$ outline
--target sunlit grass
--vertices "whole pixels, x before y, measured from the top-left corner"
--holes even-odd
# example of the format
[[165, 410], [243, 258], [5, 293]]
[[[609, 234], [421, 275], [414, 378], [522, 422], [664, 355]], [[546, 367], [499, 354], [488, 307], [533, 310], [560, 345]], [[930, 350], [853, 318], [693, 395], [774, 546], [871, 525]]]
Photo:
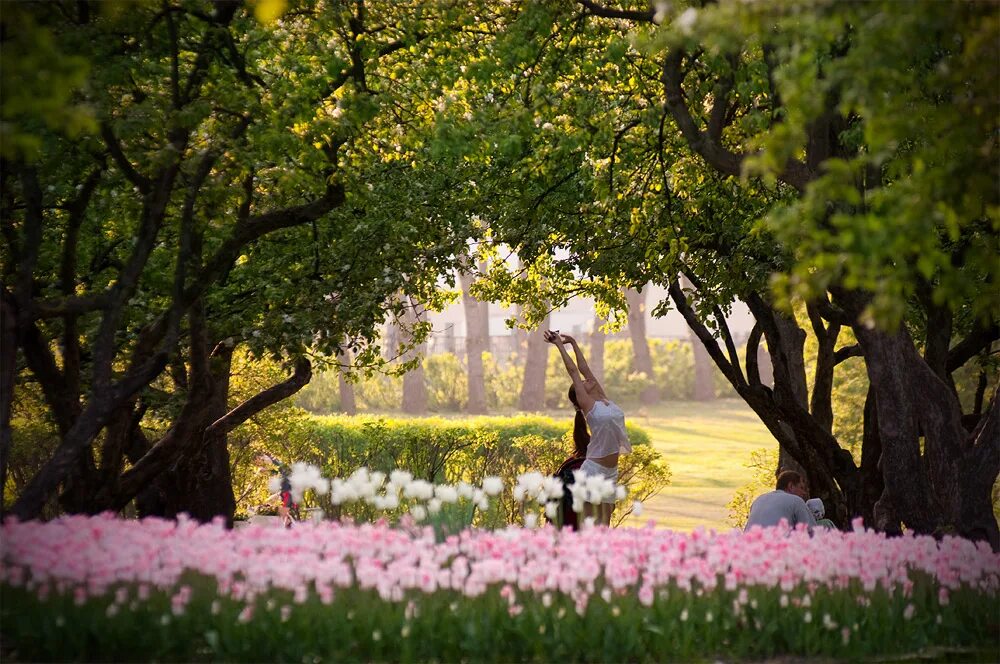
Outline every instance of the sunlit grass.
[[[742, 400], [733, 398], [706, 402], [669, 402], [650, 407], [626, 408], [626, 419], [631, 424], [640, 427], [649, 434], [653, 446], [662, 454], [670, 467], [672, 475], [670, 484], [656, 496], [646, 500], [641, 518], [627, 518], [623, 525], [640, 526], [652, 519], [659, 526], [688, 532], [698, 527], [721, 529], [730, 528], [727, 505], [738, 488], [747, 483], [750, 474], [745, 465], [750, 459], [751, 450], [777, 445], [773, 438], [755, 414]], [[567, 418], [565, 412], [549, 412], [550, 416], [557, 419]]]
[[646, 501], [642, 517], [625, 521], [629, 525], [640, 525], [652, 518], [658, 526], [687, 531], [700, 527], [722, 529], [729, 528], [727, 504], [737, 489], [748, 481], [748, 471], [744, 464], [748, 461], [752, 450], [775, 445], [774, 440], [761, 422], [742, 400], [726, 399], [712, 402], [673, 402], [626, 412], [629, 421], [647, 431], [655, 448], [662, 453], [671, 468], [672, 476], [670, 485], [654, 497]]

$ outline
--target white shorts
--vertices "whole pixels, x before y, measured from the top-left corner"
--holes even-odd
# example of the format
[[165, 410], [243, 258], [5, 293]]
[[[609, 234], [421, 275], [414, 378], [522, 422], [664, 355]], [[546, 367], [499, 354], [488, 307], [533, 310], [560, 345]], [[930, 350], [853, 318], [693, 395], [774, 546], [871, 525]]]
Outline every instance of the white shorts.
[[[600, 477], [609, 480], [617, 486], [619, 474], [617, 467], [611, 468], [602, 465], [590, 459], [586, 459], [579, 469], [587, 475]], [[615, 500], [614, 496], [606, 498], [601, 502], [606, 503], [614, 504]]]

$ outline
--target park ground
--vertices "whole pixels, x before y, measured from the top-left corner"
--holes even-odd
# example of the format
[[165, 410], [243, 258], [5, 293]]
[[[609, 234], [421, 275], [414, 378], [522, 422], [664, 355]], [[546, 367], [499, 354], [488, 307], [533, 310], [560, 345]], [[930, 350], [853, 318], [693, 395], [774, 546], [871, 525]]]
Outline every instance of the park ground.
[[669, 465], [672, 475], [670, 484], [658, 494], [645, 502], [642, 517], [627, 519], [623, 525], [638, 526], [653, 518], [657, 526], [686, 531], [700, 527], [722, 529], [730, 528], [728, 504], [736, 491], [750, 480], [751, 472], [746, 466], [753, 450], [776, 445], [774, 440], [761, 422], [743, 401], [736, 399], [722, 399], [711, 402], [671, 402], [654, 406], [634, 409], [627, 413], [629, 421], [647, 431], [651, 438], [651, 443], [663, 456]]

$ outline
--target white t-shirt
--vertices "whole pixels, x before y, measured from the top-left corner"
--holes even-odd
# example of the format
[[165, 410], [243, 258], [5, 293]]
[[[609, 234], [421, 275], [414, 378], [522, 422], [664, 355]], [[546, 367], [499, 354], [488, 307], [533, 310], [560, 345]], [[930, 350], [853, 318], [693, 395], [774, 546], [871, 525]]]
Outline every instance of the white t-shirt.
[[590, 429], [591, 439], [587, 449], [587, 458], [593, 459], [600, 458], [616, 453], [625, 454], [632, 452], [632, 448], [626, 431], [624, 413], [617, 405], [611, 402], [596, 401], [592, 409], [585, 415]]

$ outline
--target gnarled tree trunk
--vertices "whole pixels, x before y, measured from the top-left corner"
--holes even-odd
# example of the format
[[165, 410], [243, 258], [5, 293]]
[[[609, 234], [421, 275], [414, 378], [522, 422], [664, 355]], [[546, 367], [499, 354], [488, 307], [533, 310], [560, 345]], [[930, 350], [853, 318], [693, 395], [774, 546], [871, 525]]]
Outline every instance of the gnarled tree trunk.
[[880, 465], [885, 487], [875, 509], [878, 526], [890, 515], [918, 533], [952, 533], [988, 540], [995, 549], [1000, 547], [1000, 533], [992, 516], [990, 492], [1000, 469], [1000, 439], [996, 423], [998, 407], [995, 400], [972, 438], [963, 427], [961, 407], [953, 391], [921, 357], [905, 328], [892, 334], [858, 324], [853, 330], [863, 348], [871, 387], [874, 393], [881, 452]]

